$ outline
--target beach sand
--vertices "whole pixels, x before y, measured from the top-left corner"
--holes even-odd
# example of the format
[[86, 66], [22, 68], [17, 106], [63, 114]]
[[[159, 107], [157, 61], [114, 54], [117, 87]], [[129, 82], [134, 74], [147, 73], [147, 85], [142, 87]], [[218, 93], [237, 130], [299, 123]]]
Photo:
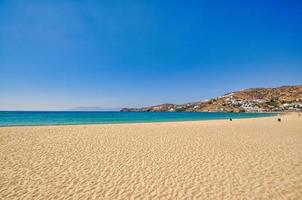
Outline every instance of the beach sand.
[[302, 199], [302, 118], [295, 114], [282, 116], [282, 122], [277, 122], [277, 117], [245, 119], [186, 122], [154, 123], [107, 125], [43, 126], [29, 127], [0, 127], [0, 199], [136, 199]]

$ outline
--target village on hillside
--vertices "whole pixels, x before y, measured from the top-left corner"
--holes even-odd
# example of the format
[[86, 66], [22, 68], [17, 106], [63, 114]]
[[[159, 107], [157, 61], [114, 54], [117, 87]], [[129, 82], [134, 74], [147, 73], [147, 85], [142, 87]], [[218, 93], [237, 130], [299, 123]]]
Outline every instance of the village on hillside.
[[140, 108], [125, 108], [120, 111], [127, 112], [279, 112], [298, 111], [302, 111], [302, 86], [300, 85], [298, 86], [284, 86], [276, 88], [257, 88], [247, 89], [226, 94], [218, 97], [203, 101], [183, 104], [178, 105], [176, 104], [163, 104], [159, 105]]

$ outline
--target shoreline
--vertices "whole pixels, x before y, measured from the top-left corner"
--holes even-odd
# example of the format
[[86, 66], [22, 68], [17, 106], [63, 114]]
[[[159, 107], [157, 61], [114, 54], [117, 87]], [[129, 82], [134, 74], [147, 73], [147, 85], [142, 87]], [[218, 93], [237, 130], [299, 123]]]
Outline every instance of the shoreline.
[[[132, 124], [144, 124], [163, 123], [168, 123], [187, 122], [194, 122], [213, 121], [220, 121], [229, 120], [229, 118], [225, 118], [221, 119], [217, 118], [219, 119], [198, 119], [194, 120], [190, 119], [186, 120], [181, 120], [161, 121], [144, 121], [138, 122], [140, 121], [132, 122], [119, 122], [113, 123], [115, 122], [101, 123], [84, 123], [68, 124], [70, 123], [62, 124], [38, 124], [18, 125], [0, 125], [0, 128], [11, 127], [36, 127], [47, 126], [45, 127], [54, 126], [84, 126], [103, 125], [113, 125]], [[271, 116], [262, 116], [246, 117], [232, 118], [233, 120], [248, 119], [267, 118], [271, 117], [275, 117], [281, 114], [282, 116], [291, 114], [292, 113], [298, 113], [296, 112], [285, 112], [283, 113], [246, 113], [249, 114], [271, 114]], [[43, 112], [45, 111], [40, 111]]]
[[292, 114], [282, 116], [282, 122], [278, 122], [275, 117], [247, 118], [230, 121], [226, 120], [191, 121], [124, 124], [81, 125], [50, 126], [0, 127], [0, 199], [58, 199], [62, 198], [83, 199], [202, 199], [296, 199], [302, 195], [302, 117]]

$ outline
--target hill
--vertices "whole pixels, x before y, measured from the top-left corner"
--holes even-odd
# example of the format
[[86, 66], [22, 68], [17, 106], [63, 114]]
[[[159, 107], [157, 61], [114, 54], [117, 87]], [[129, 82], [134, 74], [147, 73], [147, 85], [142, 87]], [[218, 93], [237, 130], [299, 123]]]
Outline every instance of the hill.
[[274, 88], [252, 88], [233, 92], [214, 98], [208, 100], [177, 105], [178, 104], [164, 104], [139, 108], [124, 108], [120, 111], [127, 112], [168, 112], [166, 111], [175, 112], [265, 112], [288, 111], [302, 111], [302, 84], [297, 86], [285, 86]]

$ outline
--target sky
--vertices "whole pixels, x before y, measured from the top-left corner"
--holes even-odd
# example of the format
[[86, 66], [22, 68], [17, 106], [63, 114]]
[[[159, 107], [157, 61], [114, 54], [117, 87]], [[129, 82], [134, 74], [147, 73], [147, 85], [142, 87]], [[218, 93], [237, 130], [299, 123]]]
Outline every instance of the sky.
[[275, 87], [283, 85], [295, 85], [302, 84], [302, 0], [268, 0], [226, 1], [211, 0], [187, 1], [133, 0], [109, 1], [69, 0], [62, 1], [50, 0], [38, 1], [26, 0], [0, 0], [0, 110], [68, 110], [76, 107], [95, 108], [107, 110], [125, 107], [136, 107], [166, 103], [183, 103], [201, 100], [221, 95], [236, 90], [253, 87]]

